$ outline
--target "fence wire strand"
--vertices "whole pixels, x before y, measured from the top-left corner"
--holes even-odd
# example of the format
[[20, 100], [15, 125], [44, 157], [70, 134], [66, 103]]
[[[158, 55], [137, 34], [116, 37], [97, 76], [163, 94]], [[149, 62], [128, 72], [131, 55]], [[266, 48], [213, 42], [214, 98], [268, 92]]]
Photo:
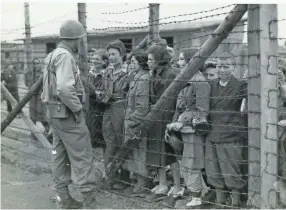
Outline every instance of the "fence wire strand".
[[[176, 184], [172, 173], [173, 167], [160, 162], [163, 158], [172, 158], [179, 167], [180, 179], [179, 188], [189, 189], [183, 174], [190, 173], [194, 170], [185, 162], [202, 162], [206, 171], [200, 172], [207, 177], [204, 181], [207, 185], [208, 190], [217, 193], [225, 193], [229, 196], [225, 204], [219, 204], [215, 201], [203, 201], [211, 205], [221, 205], [219, 207], [234, 208], [231, 199], [232, 192], [226, 181], [230, 180], [239, 183], [239, 194], [247, 199], [242, 202], [250, 202], [256, 194], [262, 204], [268, 205], [270, 201], [270, 190], [267, 201], [265, 201], [260, 188], [266, 177], [282, 180], [286, 179], [281, 171], [286, 165], [286, 151], [283, 152], [283, 144], [286, 150], [286, 144], [285, 126], [281, 133], [277, 133], [282, 127], [277, 121], [286, 120], [286, 102], [281, 96], [280, 82], [262, 91], [268, 96], [267, 109], [277, 111], [276, 123], [271, 118], [266, 125], [260, 123], [265, 110], [253, 106], [253, 101], [260, 101], [265, 98], [261, 91], [254, 90], [252, 83], [266, 77], [261, 70], [254, 69], [249, 63], [250, 58], [261, 58], [261, 52], [249, 53], [247, 49], [247, 44], [239, 37], [245, 34], [249, 35], [258, 34], [260, 40], [271, 41], [282, 40], [286, 38], [278, 35], [275, 37], [270, 35], [262, 36], [266, 32], [261, 29], [245, 30], [246, 21], [242, 21], [236, 25], [235, 30], [231, 31], [228, 38], [219, 45], [224, 50], [231, 46], [239, 47], [232, 55], [235, 64], [226, 65], [221, 67], [217, 64], [226, 57], [214, 53], [210, 57], [198, 53], [192, 57], [191, 62], [198, 59], [214, 60], [215, 66], [212, 70], [217, 71], [217, 80], [210, 80], [206, 72], [202, 72], [206, 78], [203, 83], [210, 84], [210, 88], [224, 89], [219, 82], [221, 68], [234, 68], [237, 74], [234, 85], [227, 94], [219, 94], [210, 90], [210, 95], [203, 97], [195, 94], [185, 95], [181, 98], [177, 95], [190, 86], [195, 90], [203, 82], [186, 79], [162, 79], [161, 76], [152, 78], [154, 72], [151, 69], [149, 83], [158, 86], [175, 82], [184, 84], [182, 89], [170, 96], [163, 94], [159, 96], [153, 93], [144, 94], [133, 92], [132, 88], [137, 84], [147, 80], [135, 79], [128, 80], [129, 89], [123, 105], [114, 101], [105, 104], [104, 110], [97, 109], [99, 104], [96, 93], [98, 86], [91, 84], [90, 98], [95, 97], [95, 102], [87, 114], [87, 126], [89, 130], [96, 162], [105, 162], [106, 156], [98, 151], [98, 147], [108, 148], [115, 147], [117, 151], [129, 151], [129, 156], [123, 157], [109, 154], [109, 159], [116, 158], [116, 164], [122, 163], [119, 173], [128, 168], [128, 160], [132, 161], [137, 165], [142, 165], [150, 169], [145, 178], [150, 181], [150, 185], [139, 186], [136, 182], [136, 173], [132, 171], [133, 178], [129, 181], [123, 180], [117, 175], [109, 178], [113, 182], [122, 183], [134, 188], [138, 187], [150, 194], [154, 193], [150, 190], [160, 183], [160, 169], [164, 169], [167, 177], [165, 181], [168, 190]], [[123, 144], [130, 138], [127, 128], [133, 132], [128, 125], [132, 119], [126, 111], [140, 111], [148, 108], [148, 113], [166, 116], [177, 114], [181, 115], [193, 107], [187, 107], [191, 101], [210, 100], [210, 110], [195, 110], [189, 127], [195, 130], [192, 119], [198, 116], [209, 115], [208, 123], [210, 130], [203, 141], [190, 142], [183, 138], [183, 131], [166, 133], [166, 126], [171, 123], [177, 123], [178, 119], [171, 117], [158, 117], [148, 121], [143, 119], [148, 115], [138, 118], [141, 123], [152, 123], [153, 127], [148, 132], [147, 144], [143, 147], [136, 147]], [[173, 20], [153, 24], [148, 21], [134, 22], [117, 21], [116, 16], [128, 13], [134, 13], [151, 8], [151, 6], [118, 12], [102, 12], [101, 15], [107, 15], [115, 19], [115, 21], [104, 19], [104, 22], [120, 24], [117, 27], [95, 28], [86, 34], [99, 37], [117, 33], [131, 34], [152, 26], [177, 25], [182, 23], [198, 21], [226, 15], [231, 12], [220, 12], [236, 5], [232, 4], [209, 10], [163, 17], [153, 21]], [[207, 29], [198, 29], [191, 31], [182, 31], [176, 32], [176, 36], [182, 38], [174, 39], [171, 47], [178, 54], [163, 68], [175, 69], [179, 61], [179, 55], [182, 49], [191, 47], [203, 50], [202, 43], [210, 37], [223, 36], [225, 32], [215, 33], [215, 27], [207, 27]], [[29, 145], [31, 136], [25, 139], [24, 135], [31, 132], [30, 128], [24, 125], [23, 119], [18, 115], [1, 135], [5, 140], [0, 144], [3, 151], [18, 153], [52, 164], [52, 160], [47, 160], [39, 155], [26, 153], [23, 149], [18, 149], [4, 143], [7, 141], [14, 141]], [[48, 124], [45, 107], [40, 101], [40, 89], [24, 107], [22, 111], [31, 117], [34, 123], [41, 120], [44, 127]], [[109, 108], [123, 110], [122, 117], [113, 121], [120, 120], [122, 128], [120, 132], [110, 127], [108, 133], [103, 130], [105, 119], [112, 119], [116, 113], [108, 112]], [[273, 62], [281, 58], [277, 54], [267, 53], [268, 62], [258, 65], [272, 77], [279, 77], [280, 73], [270, 71], [273, 67]], [[21, 100], [29, 90], [24, 81], [23, 72], [18, 72], [18, 94]], [[155, 110], [151, 99], [155, 98], [156, 102], [160, 99], [173, 103], [173, 107], [168, 109], [159, 108]], [[35, 29], [42, 25], [58, 23], [70, 12], [51, 20], [33, 25], [29, 29]], [[130, 96], [138, 99], [149, 98], [147, 108], [140, 105], [129, 104]], [[41, 61], [42, 66], [47, 54], [47, 50], [34, 48], [33, 52]], [[203, 155], [195, 156], [190, 150], [187, 154], [183, 148], [203, 148]], [[220, 188], [211, 186], [210, 179], [223, 179], [224, 186]], [[176, 133], [180, 146], [180, 153], [177, 153], [176, 149], [170, 140]], [[2, 121], [10, 114], [6, 109], [6, 104], [2, 101], [1, 117]], [[145, 202], [142, 198], [135, 197], [125, 192], [111, 191], [117, 194]], [[217, 168], [210, 168], [210, 166], [222, 168], [227, 164], [239, 167], [218, 172]], [[106, 47], [106, 43], [89, 40], [87, 45]], [[24, 28], [1, 30], [3, 34], [11, 34]], [[197, 15], [204, 15], [193, 19], [177, 20], [173, 19]], [[104, 138], [107, 134], [119, 139], [116, 143]], [[262, 144], [276, 145], [278, 149], [276, 153], [272, 148], [264, 148]], [[286, 20], [285, 18], [270, 21], [269, 26]], [[133, 139], [143, 139], [138, 132], [134, 130]], [[153, 155], [157, 157], [160, 161], [146, 161]], [[229, 102], [229, 106], [223, 108], [214, 106]], [[257, 140], [264, 138], [266, 142], [257, 142], [253, 139], [249, 139], [250, 135]], [[134, 154], [138, 151], [146, 156], [138, 158]], [[180, 107], [178, 101], [182, 99], [186, 107]], [[234, 142], [221, 140], [238, 137]], [[276, 160], [277, 172], [273, 172], [273, 165]], [[147, 147], [150, 145], [159, 145], [159, 149]], [[107, 189], [100, 188], [99, 192], [111, 192]], [[145, 49], [150, 47], [154, 43], [146, 43]], [[183, 199], [187, 200], [192, 196], [184, 195]], [[166, 145], [174, 147], [169, 152]], [[106, 84], [108, 80], [101, 79], [102, 83]], [[24, 63], [17, 60], [14, 65]], [[166, 60], [155, 60], [160, 64]], [[244, 102], [245, 110], [240, 110]], [[261, 8], [260, 4], [252, 10]], [[146, 64], [138, 61], [139, 66]], [[252, 157], [255, 152], [260, 156]], [[190, 138], [196, 134], [188, 134]], [[42, 131], [38, 131], [42, 134], [48, 135]], [[45, 39], [38, 38], [44, 43]], [[44, 32], [37, 32], [32, 34], [39, 34]], [[253, 171], [254, 167], [260, 171]], [[128, 68], [133, 66], [127, 63]], [[26, 65], [34, 63], [25, 62]], [[199, 40], [201, 43], [193, 43]], [[286, 88], [286, 80], [283, 84]], [[124, 74], [130, 73], [125, 70]], [[252, 136], [255, 132], [257, 137]], [[225, 153], [225, 157], [220, 156]], [[235, 11], [239, 13], [243, 11]]]

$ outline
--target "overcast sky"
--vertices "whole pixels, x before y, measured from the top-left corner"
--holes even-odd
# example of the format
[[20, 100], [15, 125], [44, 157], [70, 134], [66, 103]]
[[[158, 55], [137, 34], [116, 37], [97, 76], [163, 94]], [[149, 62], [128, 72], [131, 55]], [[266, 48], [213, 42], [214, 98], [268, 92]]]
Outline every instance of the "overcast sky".
[[[98, 2], [98, 1], [87, 1], [87, 22], [88, 30], [91, 30], [95, 28], [104, 28], [114, 26], [133, 26], [148, 25], [148, 9], [143, 9], [139, 11], [120, 14], [102, 14], [105, 13], [115, 13], [133, 10], [140, 8], [148, 7], [148, 0], [145, 4], [140, 1], [122, 1], [115, 3]], [[37, 36], [58, 33], [60, 25], [64, 20], [71, 19], [77, 19], [77, 5], [76, 1], [70, 1], [68, 2], [63, 0], [55, 2], [56, 1], [41, 1], [30, 1], [30, 19], [32, 36]], [[159, 21], [162, 22], [168, 22], [180, 20], [189, 20], [201, 17], [205, 20], [222, 19], [226, 16], [223, 13], [229, 12], [233, 6], [211, 12], [203, 13], [196, 15], [192, 15], [178, 16], [179, 15], [199, 12], [229, 5], [230, 1], [226, 1], [219, 3], [215, 0], [216, 4], [207, 3], [205, 0], [199, 2], [203, 4], [191, 4], [186, 1], [170, 0], [160, 5], [160, 18], [176, 16]], [[1, 40], [11, 41], [20, 38], [24, 37], [24, 5], [23, 1], [3, 0], [1, 2]], [[278, 19], [286, 19], [286, 4], [278, 4]], [[280, 21], [278, 26], [279, 28], [279, 37], [286, 37], [286, 21]], [[205, 18], [205, 16], [209, 16], [211, 15], [216, 15], [213, 17]], [[286, 40], [281, 40], [280, 43], [284, 43]], [[195, 2], [189, 0], [188, 2]]]

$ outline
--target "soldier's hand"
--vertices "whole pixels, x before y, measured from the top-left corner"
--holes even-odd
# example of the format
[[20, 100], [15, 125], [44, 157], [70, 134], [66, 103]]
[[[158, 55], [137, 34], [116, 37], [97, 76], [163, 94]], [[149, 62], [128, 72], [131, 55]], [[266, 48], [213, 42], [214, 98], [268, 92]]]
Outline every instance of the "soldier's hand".
[[76, 123], [79, 124], [81, 121], [83, 115], [83, 111], [81, 110], [75, 113], [74, 114]]
[[140, 131], [140, 136], [142, 137], [146, 137], [148, 134], [148, 128], [143, 121], [140, 125], [139, 129]]

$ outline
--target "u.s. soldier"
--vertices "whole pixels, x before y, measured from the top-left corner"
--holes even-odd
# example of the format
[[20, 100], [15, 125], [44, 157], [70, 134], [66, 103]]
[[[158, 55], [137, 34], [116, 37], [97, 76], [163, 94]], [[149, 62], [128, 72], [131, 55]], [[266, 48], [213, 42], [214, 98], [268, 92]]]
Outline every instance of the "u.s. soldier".
[[[55, 50], [46, 57], [45, 62], [45, 66], [43, 72], [43, 92], [41, 98], [43, 102], [47, 104], [48, 114], [49, 120], [53, 128], [53, 176], [57, 193], [58, 207], [63, 208], [80, 208], [83, 204], [83, 208], [96, 208], [95, 190], [96, 184], [95, 169], [93, 163], [94, 159], [92, 149], [89, 131], [85, 123], [83, 111], [82, 99], [84, 99], [84, 91], [75, 59], [83, 40], [82, 38], [86, 35], [83, 27], [78, 21], [68, 20], [60, 27], [60, 34], [61, 42]], [[71, 182], [71, 167], [74, 172], [74, 177], [73, 181], [79, 188], [83, 196], [83, 203], [78, 202], [71, 197], [68, 190], [68, 186]]]

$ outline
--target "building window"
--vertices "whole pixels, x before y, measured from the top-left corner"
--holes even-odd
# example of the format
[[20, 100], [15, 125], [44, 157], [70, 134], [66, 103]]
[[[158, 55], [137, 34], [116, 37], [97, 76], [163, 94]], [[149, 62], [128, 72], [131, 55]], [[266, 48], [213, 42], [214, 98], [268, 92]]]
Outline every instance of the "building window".
[[5, 57], [6, 59], [10, 58], [10, 53], [9, 52], [5, 52]]
[[174, 37], [162, 37], [163, 40], [164, 38], [167, 42], [167, 44], [169, 47], [173, 47], [174, 45]]
[[121, 40], [124, 44], [126, 49], [126, 53], [130, 53], [132, 50], [133, 44], [132, 43], [132, 39], [120, 39], [120, 42]]
[[54, 50], [55, 48], [56, 50], [56, 43], [46, 43], [46, 50], [47, 54], [48, 54]]

